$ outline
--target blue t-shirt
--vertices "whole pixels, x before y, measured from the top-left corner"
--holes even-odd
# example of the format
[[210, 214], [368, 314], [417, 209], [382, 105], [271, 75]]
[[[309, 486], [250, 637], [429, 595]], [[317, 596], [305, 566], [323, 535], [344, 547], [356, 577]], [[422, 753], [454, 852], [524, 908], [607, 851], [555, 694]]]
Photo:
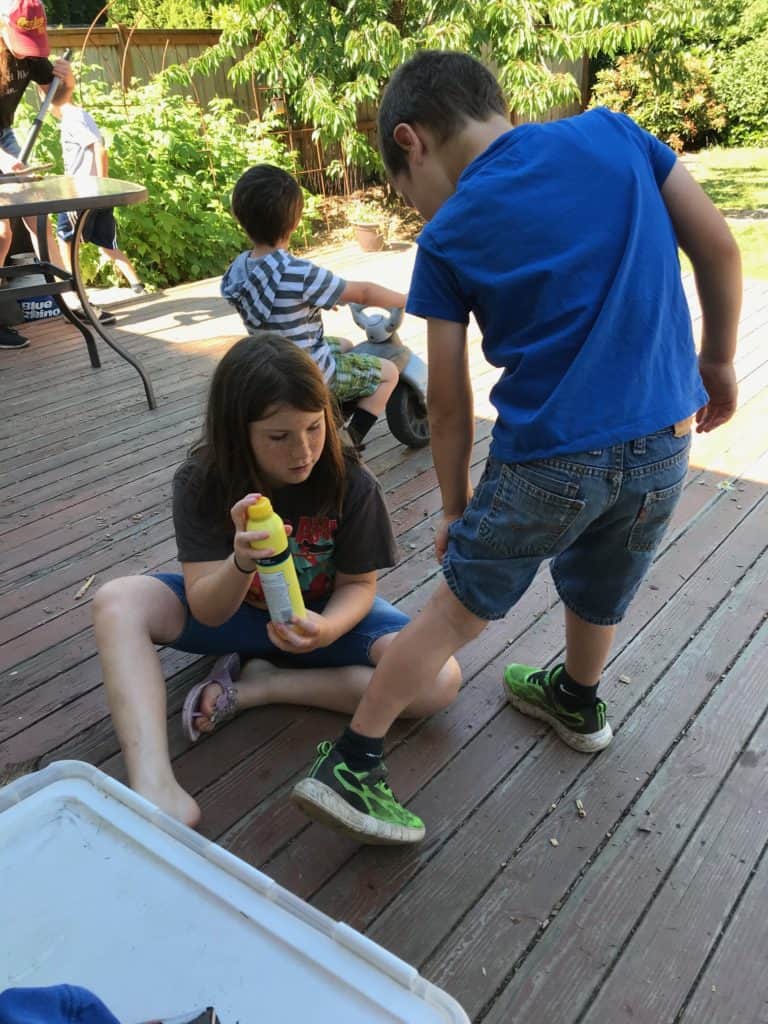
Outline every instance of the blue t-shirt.
[[546, 124], [521, 125], [498, 138], [462, 172], [455, 192], [422, 231], [406, 308], [411, 314], [466, 324], [473, 312], [482, 331], [484, 356], [503, 371], [490, 396], [499, 416], [493, 430], [492, 455], [506, 462], [528, 461], [561, 453], [595, 450], [654, 432], [689, 416], [708, 401], [698, 370], [688, 309], [681, 281], [675, 234], [660, 190], [676, 159], [672, 151], [625, 116], [597, 108], [575, 117]]

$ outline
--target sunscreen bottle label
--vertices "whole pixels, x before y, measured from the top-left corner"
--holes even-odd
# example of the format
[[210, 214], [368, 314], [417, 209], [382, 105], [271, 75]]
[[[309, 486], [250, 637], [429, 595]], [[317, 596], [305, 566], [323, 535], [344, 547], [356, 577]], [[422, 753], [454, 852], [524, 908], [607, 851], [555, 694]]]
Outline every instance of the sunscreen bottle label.
[[271, 619], [276, 622], [283, 623], [289, 623], [294, 616], [288, 583], [284, 575], [280, 573], [264, 574], [259, 577], [264, 597]]

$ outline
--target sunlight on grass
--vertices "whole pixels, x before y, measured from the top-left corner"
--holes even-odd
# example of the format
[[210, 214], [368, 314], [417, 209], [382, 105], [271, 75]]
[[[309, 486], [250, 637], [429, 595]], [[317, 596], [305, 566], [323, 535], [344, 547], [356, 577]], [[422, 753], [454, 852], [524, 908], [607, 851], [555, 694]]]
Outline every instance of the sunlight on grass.
[[[768, 148], [727, 149], [716, 147], [694, 154], [689, 154], [682, 158], [689, 170], [728, 219], [741, 251], [745, 277], [768, 280]], [[682, 270], [688, 271], [692, 268], [686, 257], [681, 254]]]

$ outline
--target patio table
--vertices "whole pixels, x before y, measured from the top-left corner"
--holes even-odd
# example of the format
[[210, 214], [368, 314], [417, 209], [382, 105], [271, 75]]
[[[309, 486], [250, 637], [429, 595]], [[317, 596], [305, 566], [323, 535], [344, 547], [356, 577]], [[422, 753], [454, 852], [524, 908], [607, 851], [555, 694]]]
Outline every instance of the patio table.
[[[45, 177], [39, 180], [0, 180], [0, 220], [22, 217], [36, 217], [40, 261], [33, 264], [0, 267], [0, 282], [9, 284], [1, 294], [18, 299], [52, 295], [66, 319], [78, 329], [85, 339], [92, 367], [99, 368], [101, 364], [94, 336], [98, 336], [137, 371], [141, 378], [150, 410], [157, 407], [151, 382], [140, 361], [125, 350], [98, 320], [90, 303], [83, 283], [79, 257], [84, 225], [91, 210], [141, 203], [147, 198], [147, 189], [141, 185], [116, 179], [92, 177], [81, 179], [60, 175]], [[77, 214], [71, 246], [71, 274], [52, 263], [49, 252], [46, 225], [50, 214], [71, 211]], [[85, 317], [84, 321], [78, 319], [60, 297], [63, 292], [76, 291]], [[32, 274], [43, 275], [47, 283], [25, 284], [23, 278]]]

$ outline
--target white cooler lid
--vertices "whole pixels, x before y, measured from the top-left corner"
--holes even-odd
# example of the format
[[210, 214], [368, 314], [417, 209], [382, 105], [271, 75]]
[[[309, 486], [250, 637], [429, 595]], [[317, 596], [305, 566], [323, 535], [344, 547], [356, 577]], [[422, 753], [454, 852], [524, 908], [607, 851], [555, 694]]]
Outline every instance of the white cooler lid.
[[342, 923], [337, 923], [219, 846], [168, 817], [139, 796], [87, 763], [61, 760], [0, 790], [0, 877], [3, 881], [0, 920], [0, 988], [71, 983], [91, 988], [124, 1024], [181, 1013], [196, 1006], [214, 1005], [225, 1024], [289, 1024], [342, 1021], [346, 1024], [469, 1024], [469, 1019], [455, 1000], [420, 976], [415, 969]]

